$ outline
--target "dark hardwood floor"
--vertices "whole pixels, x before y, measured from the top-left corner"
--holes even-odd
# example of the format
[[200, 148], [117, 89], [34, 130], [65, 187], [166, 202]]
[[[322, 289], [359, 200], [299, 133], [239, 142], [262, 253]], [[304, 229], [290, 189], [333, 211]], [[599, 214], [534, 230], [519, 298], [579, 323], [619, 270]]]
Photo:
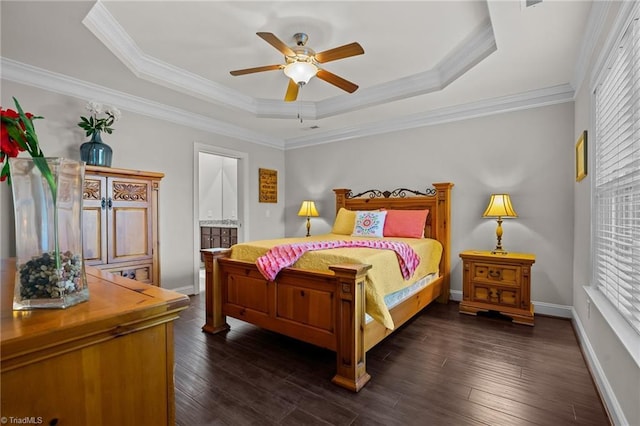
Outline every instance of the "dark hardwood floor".
[[177, 424], [181, 426], [206, 425], [551, 425], [610, 425], [609, 421], [584, 360], [569, 320], [537, 316], [535, 327], [516, 325], [502, 318], [459, 315], [457, 303], [433, 304], [391, 336], [367, 353], [367, 369], [373, 378], [358, 394], [352, 393], [329, 383], [335, 368], [334, 353], [253, 326], [230, 318], [231, 331], [214, 336], [201, 332], [204, 321], [204, 295], [191, 297], [191, 305], [175, 323], [175, 371]]

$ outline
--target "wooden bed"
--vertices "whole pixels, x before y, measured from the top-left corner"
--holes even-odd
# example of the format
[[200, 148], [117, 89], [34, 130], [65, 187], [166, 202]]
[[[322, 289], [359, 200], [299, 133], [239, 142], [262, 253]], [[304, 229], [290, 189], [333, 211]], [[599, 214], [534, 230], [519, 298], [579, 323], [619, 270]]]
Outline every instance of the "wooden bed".
[[[225, 316], [230, 316], [256, 325], [336, 352], [337, 367], [332, 382], [347, 389], [357, 392], [371, 379], [366, 369], [365, 353], [392, 332], [376, 321], [365, 322], [365, 277], [371, 266], [364, 264], [345, 264], [329, 266], [330, 272], [285, 268], [279, 273], [275, 281], [266, 281], [254, 263], [229, 259], [230, 249], [204, 249], [203, 253], [205, 261], [206, 277], [206, 322], [202, 329], [209, 333], [218, 333], [229, 329]], [[438, 277], [427, 286], [390, 310], [396, 329], [435, 299], [444, 304], [449, 298], [450, 254], [450, 194], [453, 183], [434, 183], [433, 187], [421, 192], [404, 189], [389, 191], [371, 190], [355, 195], [348, 189], [334, 189], [336, 197], [336, 214], [341, 207], [351, 210], [400, 209], [430, 209], [424, 233], [426, 237], [437, 239], [443, 246]]]

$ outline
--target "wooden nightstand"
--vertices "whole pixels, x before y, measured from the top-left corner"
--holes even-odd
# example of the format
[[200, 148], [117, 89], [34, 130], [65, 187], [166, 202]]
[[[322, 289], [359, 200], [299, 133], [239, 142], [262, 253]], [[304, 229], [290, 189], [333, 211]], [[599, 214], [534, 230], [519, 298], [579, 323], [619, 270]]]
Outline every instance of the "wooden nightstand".
[[522, 253], [493, 254], [489, 251], [480, 251], [468, 250], [459, 254], [463, 261], [463, 299], [460, 303], [459, 309], [461, 313], [475, 315], [480, 311], [495, 311], [512, 318], [513, 322], [534, 326], [534, 308], [530, 298], [530, 286], [531, 266], [535, 261], [535, 255]]

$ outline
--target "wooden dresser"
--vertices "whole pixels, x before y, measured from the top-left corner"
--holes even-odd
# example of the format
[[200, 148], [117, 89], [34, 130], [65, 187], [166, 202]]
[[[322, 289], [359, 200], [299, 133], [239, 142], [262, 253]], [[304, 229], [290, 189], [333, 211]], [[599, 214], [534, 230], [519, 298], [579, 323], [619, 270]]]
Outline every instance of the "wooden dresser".
[[83, 254], [86, 264], [129, 278], [158, 286], [160, 284], [158, 213], [159, 184], [164, 174], [160, 173], [95, 166], [86, 166], [83, 196]]
[[42, 424], [75, 425], [173, 425], [175, 421], [173, 320], [190, 304], [187, 296], [103, 272], [92, 267], [86, 268], [90, 294], [89, 301], [61, 310], [12, 311], [14, 260], [3, 260], [1, 266], [2, 294], [0, 358], [1, 386], [0, 414], [11, 424], [10, 418], [21, 419], [28, 417]]
[[531, 267], [535, 261], [535, 255], [520, 253], [493, 254], [489, 251], [477, 251], [470, 250], [460, 253], [463, 263], [463, 299], [460, 303], [459, 309], [461, 313], [476, 315], [478, 311], [495, 311], [512, 318], [513, 322], [534, 326], [534, 308], [530, 298], [531, 272]]

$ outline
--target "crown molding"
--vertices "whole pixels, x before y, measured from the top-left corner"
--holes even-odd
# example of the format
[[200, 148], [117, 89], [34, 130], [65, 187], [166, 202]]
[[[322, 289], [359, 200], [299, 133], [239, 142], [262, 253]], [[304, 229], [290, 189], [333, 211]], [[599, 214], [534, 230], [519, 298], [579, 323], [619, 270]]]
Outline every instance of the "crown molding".
[[573, 101], [574, 91], [570, 84], [563, 85], [507, 96], [439, 109], [385, 121], [358, 125], [329, 132], [317, 133], [307, 136], [285, 139], [285, 145], [287, 150], [364, 137], [463, 120], [497, 114], [545, 106]]
[[284, 144], [281, 139], [271, 137], [228, 123], [181, 109], [176, 108], [123, 92], [118, 91], [29, 65], [6, 58], [0, 56], [0, 61], [3, 79], [57, 93], [82, 99], [96, 99], [123, 109], [154, 118], [209, 132], [279, 149], [284, 149]]
[[488, 18], [474, 30], [431, 70], [409, 76], [361, 90], [355, 94], [341, 96], [319, 102], [317, 107], [318, 113], [316, 118], [325, 118], [341, 113], [348, 112], [442, 90], [455, 80], [495, 51], [497, 47], [491, 22]]
[[279, 100], [257, 99], [256, 102], [256, 117], [261, 118], [273, 118], [290, 119], [302, 116], [307, 119], [315, 119], [317, 115], [316, 110], [316, 103], [307, 101], [285, 102]]
[[82, 22], [133, 74], [140, 78], [190, 95], [211, 102], [238, 109], [255, 114], [255, 100], [251, 97], [190, 72], [157, 59], [144, 53], [131, 38], [125, 30], [107, 9], [101, 1], [97, 1]]
[[354, 94], [339, 95], [319, 102], [288, 102], [254, 98], [147, 55], [141, 50], [102, 3], [98, 0], [83, 20], [83, 24], [136, 76], [168, 88], [174, 89], [206, 101], [232, 108], [239, 109], [259, 117], [289, 119], [303, 114], [307, 119], [320, 119], [441, 90], [497, 49], [491, 19], [486, 19], [477, 27], [460, 43], [433, 69], [367, 88], [362, 88]]
[[[161, 120], [274, 148], [286, 150], [376, 135], [502, 113], [573, 101], [574, 89], [568, 84], [507, 96], [439, 109], [375, 123], [365, 123], [332, 131], [283, 140], [204, 116], [118, 91], [8, 59], [0, 57], [3, 79], [57, 93], [83, 99], [96, 99], [123, 109]], [[304, 110], [300, 110], [300, 115], [307, 119]]]
[[597, 42], [604, 27], [605, 21], [610, 8], [610, 2], [594, 2], [591, 7], [585, 31], [581, 43], [577, 60], [574, 69], [573, 77], [571, 83], [575, 90], [575, 94], [579, 93], [584, 82], [586, 73], [589, 67], [589, 63], [595, 50]]

